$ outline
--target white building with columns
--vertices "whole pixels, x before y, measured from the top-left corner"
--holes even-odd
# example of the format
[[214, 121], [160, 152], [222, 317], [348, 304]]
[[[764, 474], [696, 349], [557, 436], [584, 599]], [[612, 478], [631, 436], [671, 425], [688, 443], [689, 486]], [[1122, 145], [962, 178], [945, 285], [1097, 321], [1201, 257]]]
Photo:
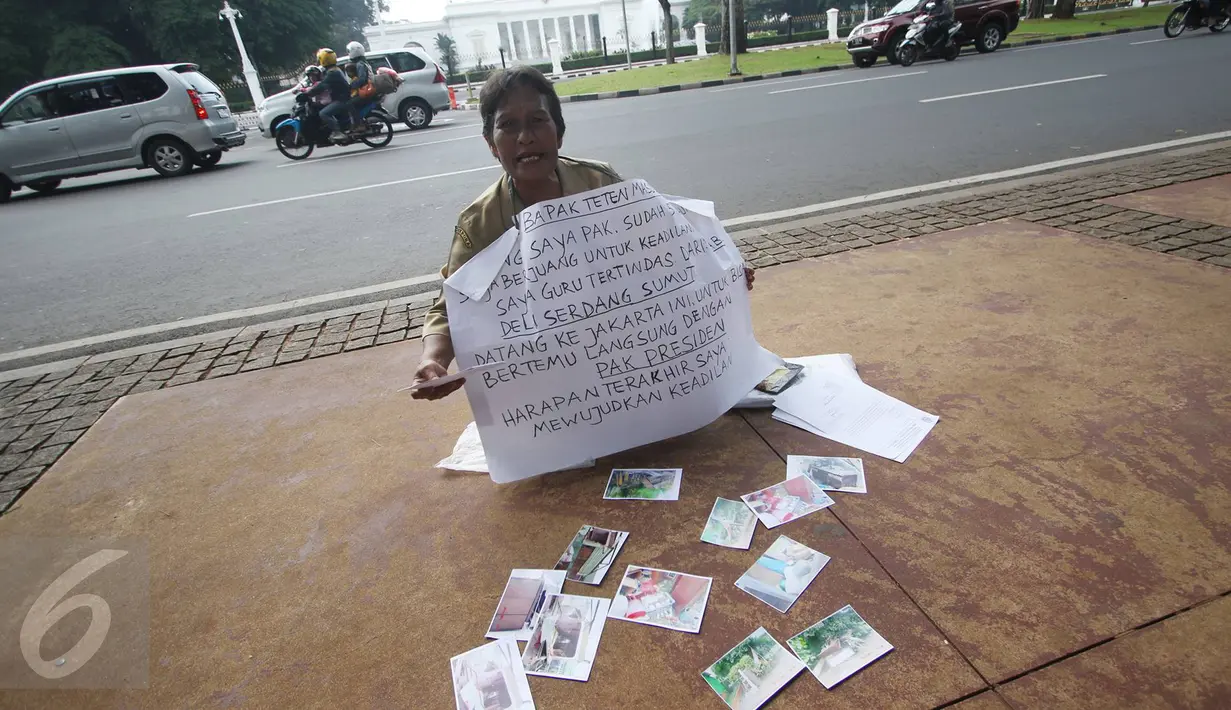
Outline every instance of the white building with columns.
[[[608, 52], [613, 55], [622, 54], [625, 46], [622, 0], [449, 0], [442, 20], [431, 22], [383, 22], [363, 30], [372, 51], [401, 48], [415, 41], [436, 55], [436, 36], [442, 33], [454, 39], [462, 70], [480, 63], [499, 67], [501, 47], [507, 63], [545, 63], [549, 61], [548, 41], [558, 39], [563, 57], [579, 52], [603, 50], [602, 38], [606, 36]], [[623, 0], [627, 8], [632, 51], [650, 49], [652, 33], [662, 34], [663, 14], [658, 0]], [[670, 4], [679, 28], [688, 0], [676, 0]], [[656, 44], [661, 47], [664, 41], [659, 37]]]

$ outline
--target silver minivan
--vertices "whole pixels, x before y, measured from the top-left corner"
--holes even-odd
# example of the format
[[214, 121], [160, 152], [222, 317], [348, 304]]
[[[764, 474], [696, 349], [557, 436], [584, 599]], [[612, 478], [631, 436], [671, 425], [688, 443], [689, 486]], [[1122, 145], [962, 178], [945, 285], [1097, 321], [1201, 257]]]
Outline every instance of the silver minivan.
[[195, 166], [207, 168], [218, 164], [224, 151], [244, 144], [246, 138], [230, 111], [222, 91], [193, 64], [183, 63], [117, 69], [56, 78], [25, 87], [0, 105], [0, 203], [8, 200], [12, 192], [24, 186], [43, 192], [54, 190], [64, 179], [123, 169], [151, 168], [163, 176], [183, 176]]

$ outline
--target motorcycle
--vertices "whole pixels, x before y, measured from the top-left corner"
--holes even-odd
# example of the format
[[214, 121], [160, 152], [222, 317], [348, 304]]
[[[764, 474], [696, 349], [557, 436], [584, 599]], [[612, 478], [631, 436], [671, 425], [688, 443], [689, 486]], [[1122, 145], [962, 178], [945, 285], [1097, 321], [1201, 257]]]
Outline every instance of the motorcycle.
[[[898, 48], [898, 61], [902, 67], [909, 67], [921, 57], [942, 57], [947, 61], [954, 61], [960, 53], [960, 45], [955, 37], [961, 29], [961, 24], [954, 20], [939, 39], [929, 44], [923, 40], [931, 18], [927, 13], [915, 17]], [[931, 9], [930, 2], [927, 9]]]
[[1187, 29], [1198, 29], [1203, 26], [1208, 27], [1211, 32], [1222, 32], [1231, 22], [1226, 5], [1219, 15], [1212, 15], [1209, 11], [1209, 0], [1188, 0], [1175, 8], [1169, 15], [1164, 25], [1164, 35], [1169, 38], [1176, 38]]
[[275, 128], [276, 146], [282, 154], [292, 160], [305, 160], [319, 147], [346, 146], [359, 141], [373, 148], [385, 147], [393, 140], [393, 117], [384, 110], [378, 97], [359, 111], [361, 124], [358, 131], [348, 133], [344, 139], [333, 141], [328, 128], [320, 118], [318, 108], [306, 94], [296, 95], [296, 105], [292, 111], [291, 117], [279, 123]]

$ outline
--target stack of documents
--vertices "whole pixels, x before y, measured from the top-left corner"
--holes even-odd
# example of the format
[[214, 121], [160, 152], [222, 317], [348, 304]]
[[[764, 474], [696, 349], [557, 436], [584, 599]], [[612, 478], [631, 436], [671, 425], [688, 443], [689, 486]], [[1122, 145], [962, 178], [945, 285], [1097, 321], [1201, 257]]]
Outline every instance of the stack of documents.
[[849, 354], [831, 354], [798, 358], [787, 358], [785, 362], [803, 365], [804, 369], [791, 385], [775, 396], [754, 390], [741, 406], [774, 406], [773, 418], [837, 442], [902, 463], [907, 459], [938, 421], [938, 417], [906, 404], [864, 383], [857, 373], [853, 359]]

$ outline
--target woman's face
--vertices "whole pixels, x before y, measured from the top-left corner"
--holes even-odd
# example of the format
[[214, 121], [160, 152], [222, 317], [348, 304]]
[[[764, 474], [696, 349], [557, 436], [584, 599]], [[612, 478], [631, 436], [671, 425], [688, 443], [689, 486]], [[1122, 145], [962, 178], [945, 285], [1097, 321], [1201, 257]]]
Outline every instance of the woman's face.
[[493, 133], [488, 142], [493, 155], [498, 159], [505, 170], [515, 181], [536, 182], [550, 179], [554, 173], [562, 141], [548, 107], [547, 97], [528, 87], [521, 86], [513, 89], [507, 96], [504, 104], [497, 109], [493, 121]]

